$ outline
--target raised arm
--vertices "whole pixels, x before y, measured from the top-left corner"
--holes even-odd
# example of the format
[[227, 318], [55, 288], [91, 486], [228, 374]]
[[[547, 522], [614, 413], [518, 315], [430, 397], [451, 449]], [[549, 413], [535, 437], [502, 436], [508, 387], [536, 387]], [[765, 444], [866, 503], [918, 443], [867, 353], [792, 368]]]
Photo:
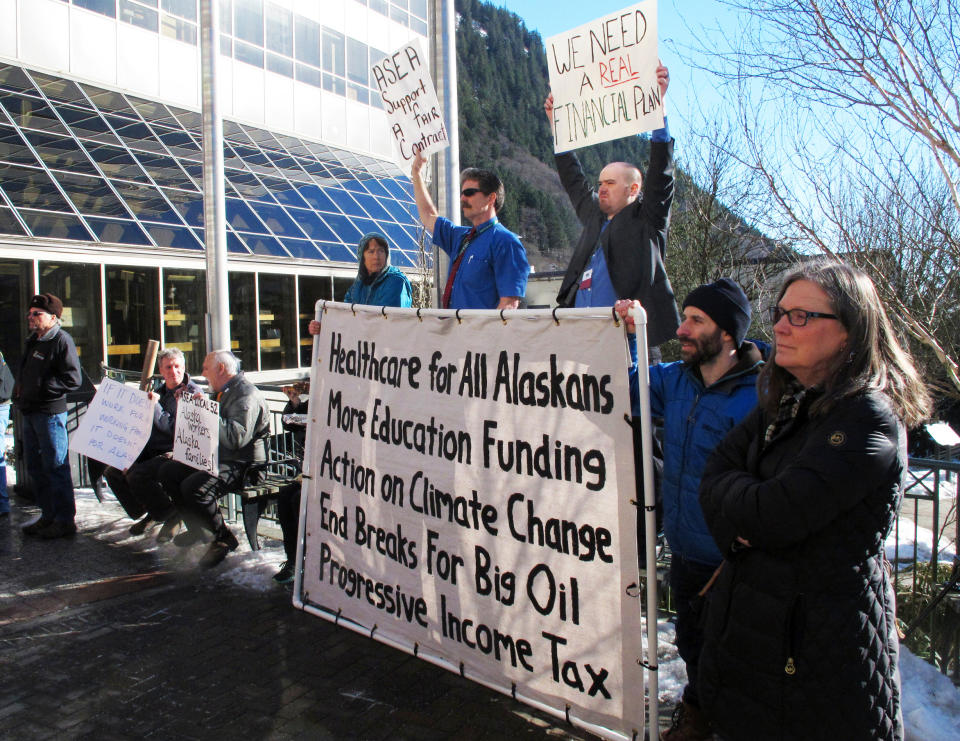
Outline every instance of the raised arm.
[[428, 232], [432, 235], [434, 230], [434, 226], [439, 214], [427, 190], [423, 178], [422, 169], [426, 159], [418, 152], [413, 161], [411, 169], [411, 178], [414, 188], [414, 194], [420, 220]]

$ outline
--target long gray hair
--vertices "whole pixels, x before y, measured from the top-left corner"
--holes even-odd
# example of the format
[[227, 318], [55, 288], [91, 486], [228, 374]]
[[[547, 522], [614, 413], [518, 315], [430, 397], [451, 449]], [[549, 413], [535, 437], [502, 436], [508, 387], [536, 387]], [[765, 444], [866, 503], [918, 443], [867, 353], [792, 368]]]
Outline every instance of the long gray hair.
[[[847, 350], [834, 358], [823, 386], [824, 393], [811, 407], [811, 415], [825, 414], [838, 400], [869, 389], [880, 391], [887, 396], [894, 410], [908, 427], [916, 426], [929, 416], [931, 405], [930, 396], [916, 369], [908, 352], [901, 347], [873, 282], [868, 275], [853, 267], [833, 260], [819, 260], [800, 267], [785, 278], [777, 297], [778, 303], [792, 283], [803, 280], [816, 284], [828, 295], [832, 308], [848, 334]], [[776, 353], [775, 348], [758, 379], [759, 401], [769, 413], [775, 414], [781, 395], [793, 375], [775, 363]]]

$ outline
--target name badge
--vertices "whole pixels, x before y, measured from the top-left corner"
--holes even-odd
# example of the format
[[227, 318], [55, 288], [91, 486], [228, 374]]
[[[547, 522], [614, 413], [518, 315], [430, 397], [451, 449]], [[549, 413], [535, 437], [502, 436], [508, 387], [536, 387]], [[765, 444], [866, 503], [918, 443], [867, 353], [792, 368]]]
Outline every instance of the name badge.
[[593, 271], [591, 267], [590, 269], [585, 270], [582, 276], [579, 286], [580, 289], [589, 289], [592, 284], [592, 275]]

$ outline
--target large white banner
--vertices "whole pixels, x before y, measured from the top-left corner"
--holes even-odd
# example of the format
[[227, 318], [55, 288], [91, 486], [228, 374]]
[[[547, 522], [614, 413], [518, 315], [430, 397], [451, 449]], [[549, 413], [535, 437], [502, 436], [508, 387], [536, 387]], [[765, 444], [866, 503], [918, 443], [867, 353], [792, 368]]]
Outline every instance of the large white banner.
[[148, 397], [147, 392], [104, 378], [75, 431], [70, 436], [69, 448], [73, 451], [124, 471], [135, 462], [149, 439], [153, 422], [153, 402]]
[[418, 316], [415, 310], [388, 309], [385, 316], [327, 304], [312, 375], [309, 446], [304, 481], [307, 538], [300, 596], [306, 606], [365, 627], [374, 637], [438, 659], [464, 675], [561, 710], [570, 705], [570, 717], [642, 737], [644, 707], [639, 604], [626, 595], [637, 576], [635, 487], [624, 333], [610, 318], [539, 319]]
[[218, 458], [219, 432], [219, 403], [205, 396], [194, 397], [188, 394], [183, 394], [178, 401], [173, 450], [173, 459], [214, 476], [219, 475]]
[[663, 101], [656, 77], [658, 58], [656, 0], [647, 1], [604, 16], [572, 30], [548, 38], [545, 43], [551, 91], [554, 97], [553, 125], [555, 138], [555, 152], [562, 152], [663, 127]]
[[434, 86], [427, 65], [427, 58], [418, 39], [414, 39], [399, 50], [374, 64], [371, 71], [380, 93], [384, 108], [387, 114], [396, 150], [404, 162], [411, 161], [419, 151], [424, 156], [449, 147], [449, 139]]

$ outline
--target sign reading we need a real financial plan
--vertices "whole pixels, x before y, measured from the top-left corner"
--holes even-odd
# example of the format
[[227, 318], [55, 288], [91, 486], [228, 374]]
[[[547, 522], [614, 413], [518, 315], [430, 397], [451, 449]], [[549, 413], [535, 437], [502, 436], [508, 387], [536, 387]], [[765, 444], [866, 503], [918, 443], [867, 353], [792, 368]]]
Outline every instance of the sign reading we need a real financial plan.
[[663, 99], [656, 77], [658, 58], [656, 0], [647, 0], [634, 6], [606, 15], [580, 27], [548, 38], [545, 42], [551, 91], [554, 97], [553, 120], [556, 153], [562, 152], [663, 127]]
[[570, 717], [642, 735], [643, 710], [640, 615], [637, 600], [626, 596], [637, 575], [635, 487], [631, 430], [623, 416], [630, 413], [624, 329], [606, 317], [500, 319], [464, 313], [419, 318], [415, 310], [387, 309], [374, 313], [328, 304], [324, 313], [311, 386], [309, 449], [304, 477], [306, 543], [300, 591], [303, 603], [327, 618], [362, 626], [371, 636], [439, 660], [464, 675], [569, 712]]

